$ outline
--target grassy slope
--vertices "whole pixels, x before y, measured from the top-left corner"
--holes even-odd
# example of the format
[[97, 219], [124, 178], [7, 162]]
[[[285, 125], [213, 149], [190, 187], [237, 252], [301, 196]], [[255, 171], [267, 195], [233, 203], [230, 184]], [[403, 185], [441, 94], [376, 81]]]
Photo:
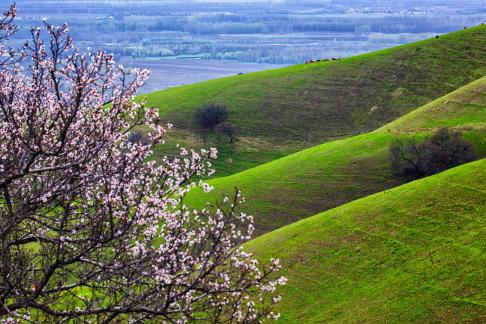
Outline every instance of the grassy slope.
[[[402, 184], [403, 180], [393, 176], [388, 165], [388, 146], [394, 139], [408, 137], [422, 137], [434, 131], [437, 127], [450, 126], [463, 130], [466, 137], [474, 143], [482, 155], [486, 154], [486, 76], [399, 119], [374, 132], [323, 144], [243, 172], [227, 177], [214, 179], [209, 183], [215, 187], [210, 199], [220, 198], [223, 193], [230, 194], [235, 186], [241, 187], [248, 201], [242, 208], [256, 216], [257, 229], [261, 232], [270, 231], [303, 218], [383, 190]], [[199, 205], [209, 197], [195, 191], [189, 198], [190, 203]]]
[[204, 103], [215, 102], [227, 104], [231, 111], [231, 121], [239, 128], [240, 140], [235, 146], [221, 144], [222, 158], [217, 163], [219, 175], [231, 174], [328, 140], [373, 130], [420, 106], [448, 93], [486, 74], [486, 26], [480, 26], [420, 42], [341, 60], [293, 66], [286, 68], [220, 79], [161, 91], [148, 95], [149, 104], [159, 107], [162, 116], [183, 130], [177, 140], [189, 145], [197, 144], [197, 137], [194, 133], [193, 116], [194, 109]]
[[284, 274], [289, 280], [289, 285], [282, 289], [283, 300], [279, 308], [284, 320], [291, 323], [304, 322], [369, 323], [440, 322], [486, 322], [486, 160], [481, 160], [387, 191], [379, 193], [303, 220], [265, 235], [247, 244], [247, 248], [263, 260], [273, 257], [281, 258], [285, 267]]

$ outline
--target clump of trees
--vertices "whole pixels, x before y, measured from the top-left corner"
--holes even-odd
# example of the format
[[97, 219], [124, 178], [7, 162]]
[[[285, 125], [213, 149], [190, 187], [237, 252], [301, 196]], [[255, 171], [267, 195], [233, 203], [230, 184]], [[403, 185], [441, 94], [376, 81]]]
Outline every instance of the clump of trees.
[[[177, 158], [163, 158], [156, 163], [148, 161], [154, 146], [162, 142], [166, 130], [159, 124], [157, 109], [146, 107], [144, 102], [134, 102], [133, 98], [148, 76], [148, 71], [135, 69], [130, 73], [115, 65], [112, 55], [101, 51], [84, 53], [74, 48], [66, 26], [56, 27], [45, 23], [47, 35], [41, 35], [41, 28], [32, 29], [32, 39], [19, 51], [9, 49], [3, 42], [18, 29], [11, 24], [17, 10], [13, 5], [0, 22], [0, 323], [29, 322], [35, 323], [76, 322], [82, 323], [137, 322], [235, 322], [252, 323], [279, 317], [272, 310], [272, 305], [279, 300], [275, 289], [286, 281], [274, 275], [280, 267], [278, 259], [261, 265], [242, 249], [241, 242], [250, 239], [254, 229], [251, 217], [237, 210], [241, 198], [239, 192], [213, 209], [193, 210], [182, 205], [183, 197], [195, 186], [202, 186], [207, 192], [211, 187], [195, 179], [211, 173], [208, 160], [216, 158], [216, 150], [182, 151]], [[142, 139], [132, 131], [145, 124], [151, 131]]]
[[203, 135], [203, 140], [206, 141], [208, 133], [212, 132], [225, 134], [228, 138], [230, 143], [234, 143], [236, 136], [236, 128], [232, 124], [227, 121], [229, 117], [229, 113], [228, 109], [225, 105], [212, 103], [199, 107], [195, 112], [195, 116], [196, 122], [201, 131]]
[[442, 128], [435, 132], [432, 136], [421, 142], [400, 140], [391, 144], [390, 149], [390, 161], [392, 169], [397, 175], [412, 179], [416, 179], [435, 174], [456, 166], [476, 160], [478, 157], [472, 144], [463, 138], [461, 132], [446, 128]]

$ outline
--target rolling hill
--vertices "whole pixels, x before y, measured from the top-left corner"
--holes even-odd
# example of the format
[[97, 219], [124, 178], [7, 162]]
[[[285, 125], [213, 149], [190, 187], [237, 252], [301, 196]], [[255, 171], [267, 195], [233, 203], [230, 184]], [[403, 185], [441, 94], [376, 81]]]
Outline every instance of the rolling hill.
[[[149, 103], [160, 107], [163, 118], [179, 126], [174, 140], [194, 146], [200, 145], [191, 120], [195, 108], [205, 103], [214, 102], [227, 104], [231, 111], [231, 122], [238, 126], [240, 133], [238, 145], [231, 146], [216, 140], [222, 150], [222, 160], [215, 166], [230, 176], [211, 179], [210, 184], [216, 188], [210, 195], [194, 190], [185, 201], [191, 206], [200, 207], [209, 199], [214, 201], [233, 191], [234, 186], [241, 188], [248, 199], [242, 208], [255, 216], [258, 234], [267, 233], [246, 244], [246, 248], [263, 261], [275, 256], [282, 259], [289, 284], [282, 289], [283, 300], [278, 309], [282, 314], [282, 322], [297, 323], [337, 322], [486, 322], [486, 218], [486, 159], [464, 165], [431, 177], [409, 183], [393, 175], [388, 164], [388, 147], [395, 139], [424, 138], [441, 127], [451, 127], [462, 131], [482, 156], [486, 155], [486, 63], [483, 53], [486, 49], [486, 27], [481, 26], [420, 42], [343, 60], [310, 64], [211, 81], [155, 93], [149, 96]], [[299, 152], [274, 160], [295, 150]]]
[[[237, 128], [239, 141], [234, 145], [227, 144], [225, 139], [214, 139], [211, 145], [217, 145], [221, 152], [221, 159], [216, 162], [217, 176], [232, 174], [332, 139], [347, 137], [373, 130], [393, 120], [486, 74], [486, 26], [479, 26], [427, 40], [381, 51], [340, 60], [298, 65], [286, 68], [224, 78], [152, 93], [147, 96], [149, 105], [157, 106], [164, 120], [174, 123], [177, 129], [172, 140], [190, 147], [196, 147], [201, 145], [193, 120], [194, 110], [200, 105], [213, 102], [227, 105], [230, 111], [230, 120]], [[159, 153], [163, 153], [167, 146], [159, 148]]]
[[283, 298], [278, 310], [282, 313], [282, 322], [387, 323], [415, 322], [420, 323], [443, 322], [456, 323], [461, 322], [480, 323], [486, 321], [486, 206], [486, 159], [455, 168], [434, 176], [420, 180], [358, 200], [282, 228], [247, 243], [246, 247], [262, 260], [272, 257], [279, 257], [284, 263], [283, 274], [289, 278], [288, 285], [282, 289]]
[[[449, 126], [463, 131], [464, 137], [471, 141], [481, 155], [486, 155], [486, 76], [422, 107], [373, 132], [335, 141], [328, 142], [234, 175], [208, 181], [215, 189], [209, 198], [213, 200], [220, 199], [223, 194], [231, 194], [235, 185], [239, 187], [247, 198], [247, 203], [243, 206], [244, 210], [256, 216], [255, 220], [259, 233], [270, 231], [304, 218], [371, 194], [403, 184], [404, 180], [393, 175], [390, 169], [388, 159], [388, 147], [395, 139], [427, 136], [440, 127]], [[209, 196], [196, 190], [188, 198], [189, 203], [199, 207]]]

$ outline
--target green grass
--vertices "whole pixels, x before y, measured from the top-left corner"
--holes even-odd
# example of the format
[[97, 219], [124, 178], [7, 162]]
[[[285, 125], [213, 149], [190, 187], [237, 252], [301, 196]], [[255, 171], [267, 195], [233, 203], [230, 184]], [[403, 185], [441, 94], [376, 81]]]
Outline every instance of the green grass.
[[255, 216], [258, 233], [270, 231], [304, 218], [371, 194], [403, 184], [404, 180], [393, 175], [390, 169], [388, 159], [388, 146], [397, 138], [422, 138], [430, 134], [439, 127], [448, 126], [459, 129], [464, 132], [464, 136], [473, 143], [481, 155], [486, 155], [486, 77], [474, 82], [407, 115], [373, 132], [344, 139], [325, 143], [237, 174], [208, 181], [215, 189], [210, 196], [199, 191], [192, 192], [186, 201], [193, 206], [202, 206], [204, 201], [220, 199], [223, 194], [230, 195], [235, 185], [239, 187], [247, 198], [247, 202], [242, 208]]
[[[236, 125], [241, 141], [233, 146], [216, 141], [222, 152], [222, 157], [216, 164], [219, 176], [232, 174], [329, 140], [358, 134], [373, 130], [393, 120], [486, 74], [486, 26], [480, 26], [423, 41], [337, 61], [298, 65], [285, 68], [219, 79], [157, 92], [148, 95], [149, 105], [158, 106], [164, 120], [172, 122], [179, 128], [194, 134], [194, 109], [203, 104], [213, 102], [226, 104], [230, 110], [232, 123]], [[185, 137], [175, 138], [184, 141]]]
[[377, 131], [409, 132], [412, 131], [427, 131], [439, 127], [459, 127], [471, 129], [478, 128], [483, 128], [486, 120], [486, 78], [481, 78], [451, 93], [420, 108], [415, 110], [404, 116], [386, 125]]
[[289, 279], [288, 285], [281, 290], [283, 297], [278, 309], [282, 314], [282, 322], [297, 323], [333, 322], [338, 323], [402, 323], [463, 322], [480, 323], [486, 320], [486, 159], [452, 169], [448, 171], [361, 199], [279, 229], [247, 243], [245, 247], [263, 261], [273, 257], [281, 258], [284, 266], [283, 274]]

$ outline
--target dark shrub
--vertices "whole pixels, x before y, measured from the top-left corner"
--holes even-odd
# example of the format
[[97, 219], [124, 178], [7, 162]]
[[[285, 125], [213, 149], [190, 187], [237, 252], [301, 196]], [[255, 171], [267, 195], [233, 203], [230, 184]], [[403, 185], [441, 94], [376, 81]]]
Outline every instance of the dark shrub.
[[211, 104], [200, 107], [196, 110], [195, 115], [196, 121], [198, 125], [202, 130], [207, 131], [213, 131], [216, 126], [224, 122], [228, 119], [229, 114], [226, 106], [218, 104]]
[[439, 130], [429, 138], [422, 142], [413, 142], [397, 141], [390, 146], [390, 161], [392, 168], [397, 175], [415, 179], [435, 174], [456, 166], [473, 161], [478, 158], [471, 143], [461, 138], [462, 133], [444, 128]]
[[128, 142], [132, 144], [136, 144], [142, 142], [143, 138], [143, 134], [140, 132], [139, 131], [132, 133], [129, 137]]
[[235, 127], [231, 124], [229, 123], [225, 123], [222, 128], [221, 131], [223, 134], [227, 135], [231, 144], [234, 143], [236, 135], [236, 131]]

